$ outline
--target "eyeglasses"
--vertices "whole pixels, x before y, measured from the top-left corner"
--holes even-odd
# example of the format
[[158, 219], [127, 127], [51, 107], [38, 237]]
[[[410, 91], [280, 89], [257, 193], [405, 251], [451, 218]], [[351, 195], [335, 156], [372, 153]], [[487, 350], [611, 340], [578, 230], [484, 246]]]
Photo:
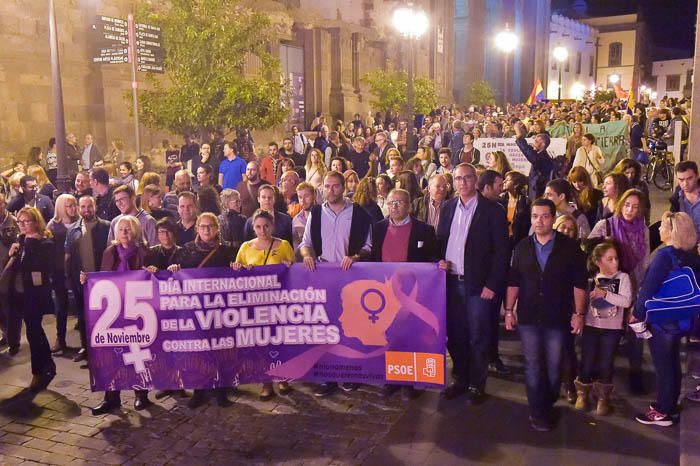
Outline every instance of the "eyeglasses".
[[203, 229], [212, 230], [216, 228], [215, 225], [209, 224], [201, 224], [197, 227], [200, 229]]
[[407, 202], [404, 200], [393, 200], [386, 203], [389, 204], [387, 205], [394, 207], [406, 204]]
[[30, 219], [31, 220], [18, 220], [17, 222], [18, 224], [27, 225], [35, 223], [35, 221]]

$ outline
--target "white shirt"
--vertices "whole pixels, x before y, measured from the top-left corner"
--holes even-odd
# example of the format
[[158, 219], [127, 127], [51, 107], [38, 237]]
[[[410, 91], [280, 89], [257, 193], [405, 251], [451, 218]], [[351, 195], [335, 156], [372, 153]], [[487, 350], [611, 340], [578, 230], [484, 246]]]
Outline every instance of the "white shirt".
[[[348, 255], [353, 207], [353, 203], [345, 198], [345, 205], [341, 211], [337, 214], [331, 209], [327, 202], [324, 202], [321, 207], [321, 233], [322, 243], [321, 254], [318, 259], [322, 261], [340, 263], [344, 257]], [[303, 237], [300, 247], [306, 247], [313, 250], [313, 244], [311, 234], [311, 214], [306, 223]], [[370, 229], [365, 240], [362, 250], [371, 251], [371, 229]]]
[[459, 197], [457, 203], [451, 225], [445, 256], [445, 260], [451, 263], [450, 273], [460, 275], [464, 275], [464, 254], [470, 226], [478, 203], [478, 195], [474, 195], [465, 205]]

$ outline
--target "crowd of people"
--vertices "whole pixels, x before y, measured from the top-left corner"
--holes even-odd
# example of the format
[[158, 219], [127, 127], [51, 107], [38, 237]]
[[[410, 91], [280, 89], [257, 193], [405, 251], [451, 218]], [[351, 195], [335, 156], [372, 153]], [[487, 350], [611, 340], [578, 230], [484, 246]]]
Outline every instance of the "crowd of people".
[[[566, 399], [581, 411], [594, 407], [598, 415], [608, 414], [616, 369], [614, 361], [622, 340], [629, 363], [630, 390], [644, 391], [642, 372], [643, 342], [648, 341], [657, 377], [657, 400], [637, 421], [666, 427], [677, 422], [680, 390], [680, 330], [666, 326], [628, 325], [645, 321], [645, 301], [657, 292], [670, 269], [680, 264], [700, 270], [696, 247], [700, 223], [700, 189], [697, 164], [685, 160], [675, 166], [679, 187], [674, 193], [669, 213], [650, 227], [648, 187], [643, 179], [646, 135], [668, 127], [673, 117], [683, 119], [689, 103], [668, 101], [650, 111], [640, 106], [628, 115], [622, 102], [510, 105], [503, 114], [493, 107], [461, 109], [442, 107], [411, 125], [391, 114], [358, 115], [350, 122], [337, 121], [331, 130], [321, 114], [313, 121], [311, 137], [295, 125], [281, 143], [271, 142], [259, 156], [249, 132], [240, 132], [229, 142], [221, 132], [187, 138], [180, 149], [164, 141], [161, 163], [143, 155], [130, 164], [119, 142], [104, 157], [89, 134], [82, 149], [73, 134], [67, 135], [69, 170], [74, 186], [66, 193], [56, 189], [55, 139], [50, 140], [47, 155], [33, 149], [30, 164], [18, 163], [5, 173], [6, 189], [0, 195], [0, 259], [4, 269], [0, 279], [0, 323], [7, 356], [18, 354], [23, 319], [30, 348], [33, 392], [45, 389], [57, 373], [53, 356], [69, 355], [67, 319], [71, 307], [77, 313], [81, 348], [71, 354], [76, 363], [86, 362], [89, 349], [85, 328], [83, 287], [89, 272], [217, 267], [245, 268], [299, 262], [312, 272], [318, 262], [331, 262], [348, 271], [356, 261], [401, 262], [435, 262], [447, 275], [447, 348], [452, 360], [452, 378], [442, 396], [477, 405], [485, 400], [488, 372], [510, 373], [499, 355], [499, 322], [509, 331], [518, 329], [525, 363], [525, 384], [533, 428], [542, 431], [553, 429], [552, 409], [563, 381]], [[627, 120], [629, 156], [604, 173], [604, 157], [583, 123]], [[473, 142], [483, 137], [512, 137], [533, 168], [526, 174], [513, 170], [504, 152], [481, 154]], [[199, 408], [212, 394], [221, 407], [231, 403], [225, 389], [195, 390], [188, 405]], [[568, 141], [559, 163], [546, 153], [552, 136], [563, 131]], [[259, 396], [262, 401], [291, 392], [291, 385], [283, 382], [263, 384]], [[120, 392], [110, 391], [93, 411], [97, 416], [121, 407]], [[316, 386], [315, 396], [327, 396], [340, 389], [351, 393], [357, 384], [328, 382]], [[52, 346], [41, 323], [46, 313], [56, 314], [56, 334]], [[397, 392], [407, 401], [418, 394], [413, 388], [388, 385], [382, 388], [387, 397]], [[135, 410], [151, 405], [146, 391], [136, 392]], [[179, 394], [160, 390], [155, 399]]]

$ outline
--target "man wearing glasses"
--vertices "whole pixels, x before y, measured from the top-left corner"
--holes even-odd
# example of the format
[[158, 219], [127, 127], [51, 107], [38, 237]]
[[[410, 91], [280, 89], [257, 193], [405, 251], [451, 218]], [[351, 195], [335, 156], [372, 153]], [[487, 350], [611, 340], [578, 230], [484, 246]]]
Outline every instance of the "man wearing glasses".
[[447, 346], [453, 362], [453, 381], [442, 394], [447, 400], [466, 394], [468, 404], [477, 404], [483, 401], [489, 361], [489, 341], [493, 326], [494, 298], [504, 290], [509, 260], [509, 245], [507, 223], [505, 212], [501, 206], [483, 197], [477, 190], [477, 175], [473, 164], [462, 163], [455, 168], [454, 175], [456, 197], [443, 204], [437, 230], [437, 238], [441, 253], [440, 267], [448, 272], [447, 281]]
[[47, 196], [41, 194], [37, 192], [37, 182], [34, 177], [27, 175], [20, 179], [20, 190], [22, 195], [15, 197], [8, 206], [8, 211], [15, 213], [25, 206], [30, 206], [38, 209], [47, 224], [54, 214], [54, 207], [51, 199]]
[[136, 206], [136, 198], [134, 190], [130, 186], [124, 185], [115, 189], [113, 195], [114, 202], [119, 210], [121, 214], [111, 221], [108, 242], [111, 243], [115, 238], [115, 229], [122, 217], [126, 215], [134, 216], [139, 221], [142, 231], [142, 238], [148, 247], [158, 244], [156, 229], [156, 221], [151, 215]]

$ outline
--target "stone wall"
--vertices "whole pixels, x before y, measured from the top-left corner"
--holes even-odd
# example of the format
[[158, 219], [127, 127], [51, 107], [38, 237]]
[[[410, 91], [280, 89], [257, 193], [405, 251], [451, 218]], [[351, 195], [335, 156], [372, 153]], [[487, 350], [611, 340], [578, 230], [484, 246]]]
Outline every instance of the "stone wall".
[[[407, 46], [390, 26], [391, 12], [397, 2], [389, 0], [336, 0], [332, 12], [325, 0], [281, 1], [257, 0], [255, 6], [289, 25], [287, 33], [270, 49], [278, 51], [280, 43], [303, 47], [307, 124], [317, 110], [335, 118], [348, 119], [355, 111], [365, 115], [370, 108], [371, 96], [359, 78], [373, 69], [400, 69], [405, 67]], [[125, 141], [127, 154], [133, 159], [135, 146], [130, 94], [130, 65], [93, 65], [90, 61], [89, 27], [97, 14], [126, 18], [132, 3], [128, 0], [55, 0], [63, 84], [66, 130], [75, 133], [81, 143], [86, 132], [93, 134], [97, 145], [104, 151], [115, 138]], [[31, 145], [46, 148], [49, 137], [54, 136], [48, 29], [48, 9], [46, 0], [0, 0], [0, 98], [3, 106], [0, 115], [0, 170], [16, 159], [25, 159]], [[416, 46], [416, 73], [434, 78], [441, 103], [452, 102], [453, 61], [452, 56], [452, 3], [440, 0], [422, 0], [414, 3], [421, 5], [431, 17], [430, 29]], [[162, 138], [169, 137], [179, 144], [181, 138], [142, 127], [141, 131], [142, 151], [158, 146]], [[269, 137], [278, 137], [288, 128], [282, 127], [255, 135], [259, 143], [266, 143]]]

